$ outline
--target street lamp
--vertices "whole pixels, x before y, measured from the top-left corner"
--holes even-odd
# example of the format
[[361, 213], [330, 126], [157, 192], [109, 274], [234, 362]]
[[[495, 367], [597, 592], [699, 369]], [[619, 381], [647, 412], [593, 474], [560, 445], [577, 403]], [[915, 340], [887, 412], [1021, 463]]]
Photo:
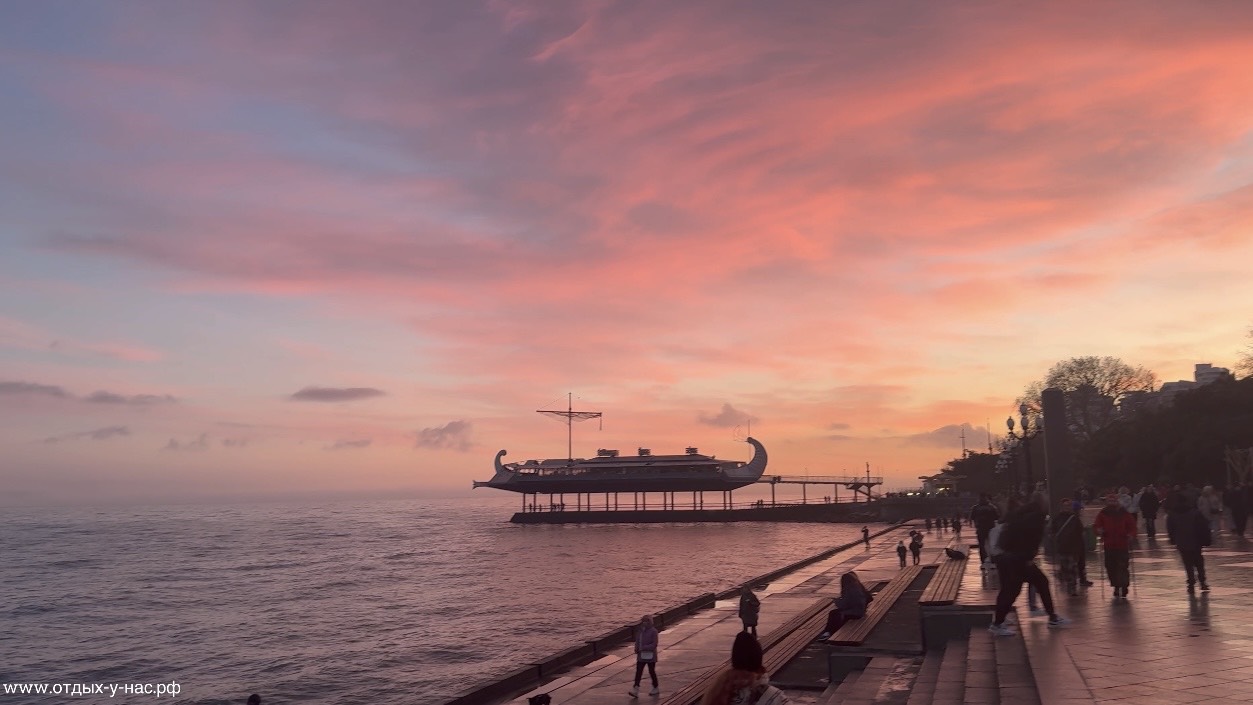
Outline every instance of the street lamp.
[[1019, 406], [1021, 430], [1020, 435], [1014, 435], [1015, 421], [1012, 415], [1007, 418], [1007, 426], [1010, 437], [1019, 440], [1023, 447], [1026, 470], [1026, 486], [1029, 491], [1034, 491], [1035, 485], [1032, 467], [1030, 449], [1030, 442], [1043, 431], [1042, 419], [1038, 419], [1033, 428], [1028, 414], [1028, 406], [1024, 403]]

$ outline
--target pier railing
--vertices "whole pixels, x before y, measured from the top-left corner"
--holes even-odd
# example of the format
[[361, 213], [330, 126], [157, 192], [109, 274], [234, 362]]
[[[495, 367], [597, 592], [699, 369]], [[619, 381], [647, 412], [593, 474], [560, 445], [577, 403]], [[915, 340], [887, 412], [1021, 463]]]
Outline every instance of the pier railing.
[[880, 476], [844, 476], [784, 475], [765, 475], [756, 482], [760, 484], [812, 484], [823, 485], [827, 484], [848, 486], [852, 485], [875, 486], [883, 484], [884, 478]]
[[[773, 507], [810, 506], [829, 504], [849, 505], [866, 504], [864, 495], [858, 495], [858, 499], [847, 497], [826, 497], [790, 500], [778, 500], [762, 499], [730, 502], [725, 504], [721, 501], [694, 501], [689, 497], [680, 501], [680, 497], [670, 500], [618, 506], [616, 511], [658, 511], [726, 509], [760, 509]], [[599, 505], [594, 502], [584, 502], [579, 504], [555, 502], [527, 504], [523, 511], [527, 513], [540, 512], [614, 511], [615, 507], [610, 503]]]

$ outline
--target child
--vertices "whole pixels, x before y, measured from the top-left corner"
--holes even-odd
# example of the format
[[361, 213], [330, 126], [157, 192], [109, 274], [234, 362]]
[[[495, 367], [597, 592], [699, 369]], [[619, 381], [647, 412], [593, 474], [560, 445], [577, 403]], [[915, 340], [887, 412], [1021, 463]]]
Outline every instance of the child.
[[835, 600], [835, 608], [829, 612], [826, 630], [819, 636], [819, 640], [825, 640], [841, 628], [846, 621], [863, 617], [873, 597], [860, 581], [855, 572], [849, 571], [841, 576], [841, 596]]
[[867, 549], [870, 547], [870, 534], [869, 530], [867, 526], [863, 526], [861, 531], [863, 537], [863, 541]]
[[760, 606], [760, 600], [753, 592], [750, 586], [745, 585], [742, 588], [739, 607], [739, 615], [743, 624], [743, 631], [750, 632], [755, 636], [757, 635], [757, 629]]
[[901, 569], [906, 567], [906, 557], [907, 549], [903, 540], [899, 540], [896, 550], [898, 554]]
[[913, 564], [916, 565], [920, 564], [920, 557], [923, 544], [922, 533], [915, 533], [909, 547], [913, 558]]

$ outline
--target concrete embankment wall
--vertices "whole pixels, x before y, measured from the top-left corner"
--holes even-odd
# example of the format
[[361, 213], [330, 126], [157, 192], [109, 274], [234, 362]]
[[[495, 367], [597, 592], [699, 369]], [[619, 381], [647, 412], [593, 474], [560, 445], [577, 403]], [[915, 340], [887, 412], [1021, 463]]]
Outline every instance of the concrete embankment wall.
[[[634, 637], [634, 623], [615, 629], [581, 644], [526, 664], [519, 664], [518, 668], [461, 694], [448, 701], [443, 705], [487, 705], [501, 701], [531, 689], [563, 671], [589, 662], [631, 641]], [[672, 626], [691, 614], [713, 607], [716, 601], [739, 595], [739, 587], [734, 587], [718, 593], [706, 593], [654, 615], [654, 620], [659, 630]], [[746, 581], [746, 585], [757, 585], [769, 583], [787, 574], [859, 545], [862, 541], [855, 541], [832, 548]], [[895, 525], [873, 533], [871, 537], [877, 537], [897, 529]]]

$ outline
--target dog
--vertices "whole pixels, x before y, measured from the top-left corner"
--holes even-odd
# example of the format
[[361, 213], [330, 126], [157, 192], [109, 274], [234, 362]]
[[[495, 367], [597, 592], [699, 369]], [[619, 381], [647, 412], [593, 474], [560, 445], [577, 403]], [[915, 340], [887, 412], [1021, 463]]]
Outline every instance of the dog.
[[529, 705], [551, 705], [551, 696], [547, 693], [531, 696], [528, 700]]

